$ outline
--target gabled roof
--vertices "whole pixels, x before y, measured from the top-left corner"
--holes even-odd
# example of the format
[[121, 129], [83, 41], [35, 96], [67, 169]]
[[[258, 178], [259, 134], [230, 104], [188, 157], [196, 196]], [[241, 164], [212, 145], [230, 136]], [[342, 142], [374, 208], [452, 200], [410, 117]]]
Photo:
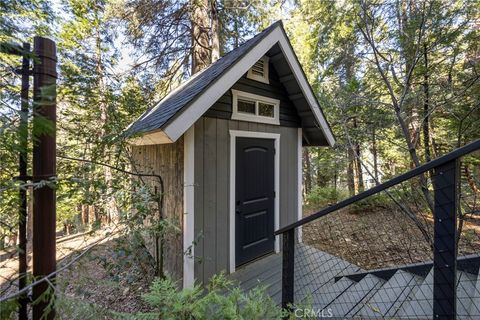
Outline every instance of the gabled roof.
[[300, 117], [304, 131], [304, 145], [328, 145], [333, 146], [335, 142], [332, 132], [324, 116], [286, 35], [282, 23], [278, 21], [240, 46], [231, 51], [202, 71], [193, 76], [179, 87], [171, 92], [156, 105], [147, 111], [127, 128], [126, 135], [137, 138], [130, 139], [133, 144], [157, 144], [174, 142], [180, 137], [237, 81], [262, 57], [267, 54], [277, 70], [290, 98], [294, 104]]

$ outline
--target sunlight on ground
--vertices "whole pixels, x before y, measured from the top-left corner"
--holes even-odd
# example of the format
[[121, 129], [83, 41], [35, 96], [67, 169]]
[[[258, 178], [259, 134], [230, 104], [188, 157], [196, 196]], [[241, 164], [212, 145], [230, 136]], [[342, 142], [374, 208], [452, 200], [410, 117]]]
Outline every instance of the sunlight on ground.
[[[62, 266], [62, 260], [71, 255], [76, 253], [80, 253], [90, 246], [104, 243], [113, 239], [118, 236], [120, 229], [119, 227], [107, 228], [107, 229], [73, 235], [60, 238], [57, 239], [57, 268]], [[2, 253], [2, 256], [7, 256], [7, 259], [0, 262], [0, 291], [2, 295], [9, 291], [17, 290], [17, 283], [16, 279], [18, 274], [18, 257], [14, 252], [9, 253], [7, 252]], [[29, 272], [32, 272], [32, 253], [29, 249], [28, 260]], [[8, 255], [14, 255], [9, 259]]]

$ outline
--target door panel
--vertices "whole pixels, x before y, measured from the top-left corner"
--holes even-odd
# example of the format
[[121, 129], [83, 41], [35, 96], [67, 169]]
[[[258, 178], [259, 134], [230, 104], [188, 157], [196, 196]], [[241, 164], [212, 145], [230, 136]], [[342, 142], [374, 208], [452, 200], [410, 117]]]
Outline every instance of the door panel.
[[273, 251], [274, 247], [274, 146], [274, 140], [268, 139], [246, 138], [237, 138], [236, 143], [236, 197], [235, 201], [236, 207], [236, 266], [240, 265]]

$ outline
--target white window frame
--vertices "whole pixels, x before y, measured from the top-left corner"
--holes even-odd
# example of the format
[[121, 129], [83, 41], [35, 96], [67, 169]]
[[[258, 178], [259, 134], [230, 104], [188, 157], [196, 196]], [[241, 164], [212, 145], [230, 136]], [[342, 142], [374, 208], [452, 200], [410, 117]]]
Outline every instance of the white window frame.
[[263, 62], [264, 71], [264, 75], [263, 77], [253, 73], [252, 70], [253, 66], [248, 70], [247, 74], [247, 78], [253, 80], [268, 84], [269, 84], [269, 57], [267, 56], [263, 56], [262, 58], [258, 60]]
[[[239, 120], [244, 121], [264, 123], [269, 124], [280, 125], [279, 115], [280, 113], [280, 100], [262, 96], [250, 93], [232, 89], [232, 120]], [[241, 99], [250, 101], [255, 102], [255, 114], [242, 113], [238, 111], [238, 99]], [[274, 105], [274, 117], [272, 118], [258, 115], [258, 102], [263, 102], [269, 104]]]
[[[235, 224], [236, 218], [235, 208], [236, 186], [236, 138], [239, 137], [270, 139], [274, 140], [275, 155], [274, 156], [274, 190], [275, 194], [274, 203], [274, 230], [278, 230], [280, 223], [280, 178], [280, 142], [281, 134], [274, 133], [234, 130], [229, 130], [230, 136], [230, 164], [229, 209], [229, 272], [234, 273], [236, 268], [235, 253], [236, 228]], [[280, 238], [277, 234], [274, 241], [274, 247], [275, 253], [280, 253]]]

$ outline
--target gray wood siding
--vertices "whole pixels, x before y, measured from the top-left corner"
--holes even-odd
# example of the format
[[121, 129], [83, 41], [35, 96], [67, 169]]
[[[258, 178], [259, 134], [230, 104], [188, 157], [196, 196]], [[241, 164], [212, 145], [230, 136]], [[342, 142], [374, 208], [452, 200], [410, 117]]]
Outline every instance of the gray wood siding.
[[196, 258], [195, 269], [195, 280], [205, 282], [214, 274], [224, 270], [228, 270], [229, 260], [229, 221], [230, 157], [230, 137], [229, 130], [237, 130], [280, 133], [280, 193], [280, 226], [294, 222], [297, 217], [297, 203], [298, 199], [297, 186], [297, 128], [222, 119], [218, 118], [202, 117], [195, 124], [195, 170], [194, 223], [195, 237], [198, 241], [194, 253]]
[[[276, 72], [272, 64], [269, 65], [269, 84], [264, 83], [249, 79], [244, 75], [230, 88], [280, 100], [280, 126], [300, 127], [300, 119], [294, 106], [290, 99], [288, 97], [287, 93]], [[209, 117], [225, 119], [230, 119], [232, 114], [232, 99], [231, 90], [227, 90], [223, 96], [205, 113], [205, 117]]]
[[[184, 152], [183, 136], [176, 143], [160, 145], [140, 146], [132, 146], [133, 170], [140, 173], [156, 174], [162, 177], [164, 185], [164, 198], [163, 215], [179, 229], [176, 230], [173, 228], [169, 229], [166, 234], [164, 257], [164, 270], [178, 280], [182, 279], [183, 275], [183, 236], [180, 230], [182, 230], [184, 209], [183, 208], [183, 157]], [[160, 184], [157, 178], [151, 177], [145, 177], [141, 179], [151, 188], [151, 192], [155, 193], [155, 186], [160, 193]], [[146, 236], [145, 238], [147, 247], [153, 256], [158, 260], [158, 253], [153, 238]], [[149, 218], [158, 219], [158, 211], [156, 203], [152, 203], [152, 216]], [[146, 219], [145, 224], [152, 223]]]

